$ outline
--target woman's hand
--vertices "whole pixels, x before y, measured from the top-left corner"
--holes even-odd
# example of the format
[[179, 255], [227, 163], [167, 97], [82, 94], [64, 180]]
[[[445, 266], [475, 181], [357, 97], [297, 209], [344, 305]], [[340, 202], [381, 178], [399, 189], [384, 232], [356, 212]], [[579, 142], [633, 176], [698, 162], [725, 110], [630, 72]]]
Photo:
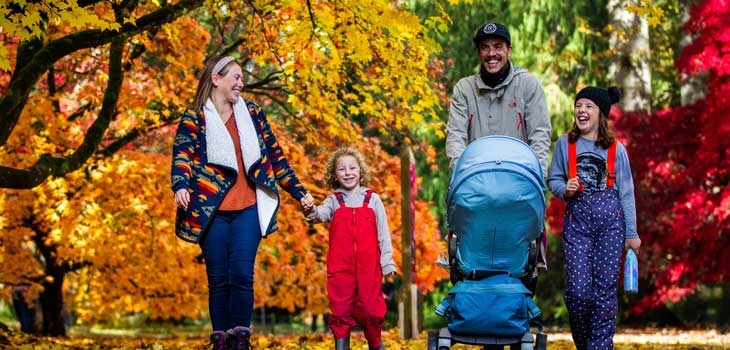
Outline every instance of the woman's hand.
[[578, 177], [575, 177], [568, 180], [564, 193], [564, 198], [569, 198], [573, 196], [576, 192], [578, 192], [581, 187]]
[[187, 189], [181, 189], [174, 193], [174, 201], [177, 207], [182, 209], [187, 210], [188, 206], [190, 202], [190, 194]]
[[625, 248], [635, 250], [633, 251], [638, 255], [641, 242], [640, 238], [630, 238], [625, 240]]
[[307, 193], [301, 200], [300, 202], [305, 212], [309, 212], [310, 211], [314, 208], [314, 200], [312, 195], [308, 193]]

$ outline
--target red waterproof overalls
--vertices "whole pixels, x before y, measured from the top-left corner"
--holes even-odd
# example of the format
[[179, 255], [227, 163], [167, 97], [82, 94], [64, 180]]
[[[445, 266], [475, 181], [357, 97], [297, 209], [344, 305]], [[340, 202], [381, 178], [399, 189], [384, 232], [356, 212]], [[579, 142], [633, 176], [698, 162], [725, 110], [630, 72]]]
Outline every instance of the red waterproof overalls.
[[362, 207], [347, 207], [341, 193], [335, 192], [340, 207], [334, 212], [329, 233], [329, 249], [327, 259], [328, 282], [327, 287], [332, 315], [328, 318], [328, 325], [337, 340], [348, 337], [351, 329], [358, 323], [363, 327], [365, 336], [370, 347], [378, 347], [381, 343], [381, 331], [386, 311], [385, 301], [382, 292], [382, 274], [375, 213], [368, 205], [373, 191], [367, 190]]

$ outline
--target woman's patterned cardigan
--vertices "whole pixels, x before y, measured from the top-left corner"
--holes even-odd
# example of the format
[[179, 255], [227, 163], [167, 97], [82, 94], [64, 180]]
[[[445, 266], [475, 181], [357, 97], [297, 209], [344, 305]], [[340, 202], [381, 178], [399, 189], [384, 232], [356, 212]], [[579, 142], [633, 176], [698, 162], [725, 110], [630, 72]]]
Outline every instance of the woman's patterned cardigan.
[[[207, 163], [206, 120], [203, 112], [193, 113], [187, 110], [181, 118], [178, 128], [173, 149], [171, 176], [173, 193], [184, 188], [188, 189], [192, 195], [187, 210], [179, 208], [176, 216], [175, 232], [178, 237], [186, 241], [196, 243], [200, 242], [208, 228], [211, 220], [225, 195], [236, 179], [236, 170], [229, 167]], [[247, 176], [255, 184], [257, 204], [262, 237], [277, 230], [276, 214], [279, 206], [279, 195], [276, 183], [299, 201], [307, 192], [292, 170], [268, 123], [263, 109], [253, 102], [244, 101], [251, 117], [258, 139], [261, 157], [251, 164], [247, 164]]]

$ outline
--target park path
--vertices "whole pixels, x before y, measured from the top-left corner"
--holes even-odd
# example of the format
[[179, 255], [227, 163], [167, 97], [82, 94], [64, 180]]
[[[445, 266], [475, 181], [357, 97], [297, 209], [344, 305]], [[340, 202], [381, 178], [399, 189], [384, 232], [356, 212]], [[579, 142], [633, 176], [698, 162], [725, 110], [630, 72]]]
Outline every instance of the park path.
[[[724, 333], [715, 329], [709, 329], [705, 330], [697, 329], [690, 329], [686, 330], [673, 328], [656, 328], [648, 327], [640, 329], [618, 329], [614, 338], [614, 343], [629, 344], [645, 344], [649, 343], [654, 344], [696, 344], [715, 345], [722, 349], [730, 349], [730, 333], [726, 332]], [[551, 341], [573, 341], [568, 330], [561, 329], [557, 330], [547, 330], [548, 338]]]

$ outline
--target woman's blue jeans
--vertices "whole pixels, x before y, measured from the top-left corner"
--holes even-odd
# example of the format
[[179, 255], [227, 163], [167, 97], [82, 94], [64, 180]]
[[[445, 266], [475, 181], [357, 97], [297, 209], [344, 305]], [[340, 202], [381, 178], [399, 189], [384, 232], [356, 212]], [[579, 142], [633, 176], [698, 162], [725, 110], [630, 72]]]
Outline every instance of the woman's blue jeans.
[[257, 210], [258, 206], [254, 205], [240, 211], [219, 211], [216, 215], [206, 236], [201, 246], [205, 261], [208, 280], [209, 296], [209, 309], [212, 325], [214, 331], [224, 331], [237, 326], [250, 327], [253, 308], [253, 285], [254, 265], [257, 251], [261, 238]]

